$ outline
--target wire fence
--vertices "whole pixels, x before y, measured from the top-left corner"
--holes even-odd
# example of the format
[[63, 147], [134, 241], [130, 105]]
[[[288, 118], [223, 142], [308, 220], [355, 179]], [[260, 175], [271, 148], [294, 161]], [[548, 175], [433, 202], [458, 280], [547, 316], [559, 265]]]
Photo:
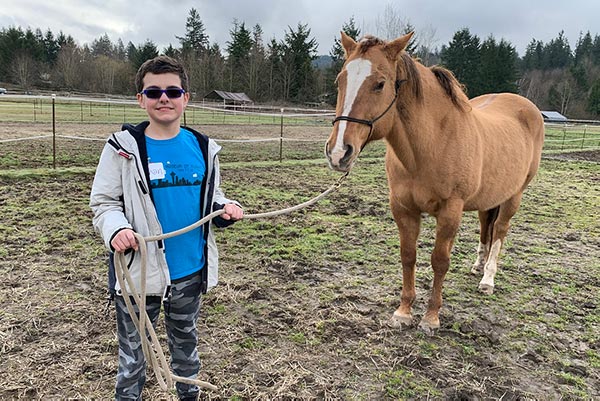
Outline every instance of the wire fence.
[[[124, 123], [143, 120], [147, 118], [145, 111], [141, 109], [135, 100], [127, 99], [100, 99], [77, 97], [61, 97], [17, 95], [0, 95], [0, 122], [49, 123], [54, 120], [64, 123]], [[190, 102], [183, 116], [183, 124], [222, 125], [237, 125], [244, 124], [275, 125], [280, 124], [282, 117], [285, 125], [319, 125], [328, 123], [334, 115], [334, 110], [308, 109], [302, 109], [289, 107], [234, 105], [212, 102], [204, 102], [196, 103]]]
[[[44, 167], [91, 166], [96, 164], [108, 133], [105, 127], [94, 129], [94, 125], [112, 125], [144, 120], [147, 116], [135, 101], [74, 98], [62, 98], [23, 96], [0, 96], [0, 168], [11, 169]], [[202, 126], [223, 146], [222, 161], [254, 161], [323, 158], [322, 151], [324, 142], [330, 131], [334, 113], [328, 110], [241, 106], [202, 103], [189, 105], [184, 116], [184, 126]], [[600, 126], [589, 123], [569, 123], [546, 124], [546, 138], [543, 153], [600, 150]], [[380, 141], [365, 149], [365, 156], [383, 156], [386, 146]]]

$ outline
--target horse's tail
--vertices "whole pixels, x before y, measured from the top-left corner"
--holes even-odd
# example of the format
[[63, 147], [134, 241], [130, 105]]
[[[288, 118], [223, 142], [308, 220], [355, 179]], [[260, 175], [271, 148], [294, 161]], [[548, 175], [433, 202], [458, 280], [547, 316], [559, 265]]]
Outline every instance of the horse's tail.
[[488, 210], [487, 221], [486, 243], [490, 246], [492, 245], [494, 226], [494, 224], [498, 217], [499, 213], [500, 206], [497, 206], [493, 208]]

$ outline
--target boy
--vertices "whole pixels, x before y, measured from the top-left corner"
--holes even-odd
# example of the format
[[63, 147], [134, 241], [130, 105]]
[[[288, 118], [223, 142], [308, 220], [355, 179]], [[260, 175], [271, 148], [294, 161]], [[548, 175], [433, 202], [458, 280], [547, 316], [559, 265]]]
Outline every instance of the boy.
[[[139, 69], [136, 76], [137, 99], [140, 107], [146, 110], [149, 120], [136, 126], [124, 125], [123, 130], [110, 136], [101, 155], [90, 196], [90, 206], [94, 213], [93, 224], [111, 252], [127, 252], [139, 249], [133, 231], [145, 237], [173, 231], [190, 225], [215, 210], [223, 208], [226, 212], [211, 222], [219, 227], [224, 227], [244, 217], [239, 203], [226, 199], [220, 188], [219, 164], [217, 154], [220, 148], [214, 141], [191, 129], [180, 126], [181, 117], [189, 100], [187, 75], [179, 62], [169, 57], [159, 56], [144, 63]], [[197, 350], [197, 335], [196, 324], [200, 309], [200, 296], [217, 283], [218, 254], [210, 222], [201, 227], [179, 236], [147, 244], [147, 312], [152, 322], [156, 323], [163, 302], [172, 369], [176, 375], [196, 379], [200, 366]], [[145, 381], [146, 362], [140, 346], [140, 337], [131, 319], [117, 283], [115, 283], [116, 296], [115, 301], [119, 350], [119, 365], [116, 383], [115, 400], [140, 399]], [[180, 400], [197, 400], [199, 392], [198, 386], [176, 383], [177, 392]], [[128, 259], [129, 271], [137, 284], [140, 280], [140, 254], [132, 251]]]

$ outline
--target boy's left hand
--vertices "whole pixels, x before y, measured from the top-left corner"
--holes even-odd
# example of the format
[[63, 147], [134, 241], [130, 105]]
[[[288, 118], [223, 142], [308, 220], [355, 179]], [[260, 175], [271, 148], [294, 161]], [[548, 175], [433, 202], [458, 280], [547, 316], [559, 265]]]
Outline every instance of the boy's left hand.
[[224, 208], [225, 213], [221, 215], [222, 218], [226, 220], [241, 220], [243, 217], [243, 212], [242, 208], [241, 208], [235, 204], [231, 203], [227, 204], [225, 204], [223, 210]]

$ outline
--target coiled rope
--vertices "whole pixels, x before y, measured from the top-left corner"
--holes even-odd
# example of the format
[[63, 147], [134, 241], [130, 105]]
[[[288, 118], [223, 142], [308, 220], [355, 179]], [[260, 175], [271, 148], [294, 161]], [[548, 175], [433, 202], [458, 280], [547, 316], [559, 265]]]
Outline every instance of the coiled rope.
[[[151, 366], [157, 379], [159, 385], [164, 392], [172, 388], [175, 382], [185, 383], [216, 391], [217, 387], [210, 383], [200, 380], [187, 378], [175, 375], [171, 371], [151, 321], [146, 311], [146, 279], [141, 280], [139, 294], [134, 292], [130, 294], [126, 288], [136, 288], [128, 269], [123, 267], [127, 265], [123, 252], [115, 253], [115, 274], [130, 316], [140, 336], [143, 354]], [[218, 216], [222, 215], [225, 211], [221, 209], [210, 214], [193, 224], [178, 230], [154, 236], [144, 237], [134, 232], [138, 243], [141, 260], [141, 277], [146, 277], [147, 257], [147, 242], [162, 240], [183, 234], [199, 227]], [[342, 176], [329, 188], [317, 196], [305, 202], [292, 207], [269, 212], [244, 215], [242, 220], [268, 218], [291, 213], [309, 206], [317, 202], [339, 187], [348, 173]], [[130, 296], [134, 299], [135, 304], [139, 306], [140, 318], [136, 315]], [[140, 335], [147, 332], [147, 336]]]

